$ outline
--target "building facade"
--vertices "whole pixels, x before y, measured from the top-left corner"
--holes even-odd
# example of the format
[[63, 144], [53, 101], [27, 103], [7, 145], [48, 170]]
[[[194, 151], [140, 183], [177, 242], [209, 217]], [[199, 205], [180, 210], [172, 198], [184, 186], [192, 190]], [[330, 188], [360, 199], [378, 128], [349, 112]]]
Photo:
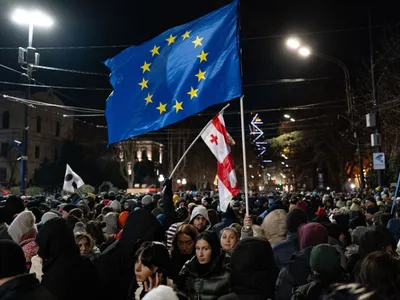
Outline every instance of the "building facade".
[[[39, 169], [42, 163], [46, 160], [53, 162], [57, 160], [60, 155], [61, 148], [64, 142], [73, 139], [74, 122], [72, 119], [63, 117], [63, 110], [55, 107], [47, 108], [30, 106], [29, 111], [28, 124], [29, 128], [28, 139], [28, 147], [27, 180], [28, 182], [32, 179], [36, 169]], [[18, 184], [20, 173], [19, 153], [13, 149], [13, 140], [23, 142], [24, 112], [24, 104], [4, 99], [0, 99], [0, 185], [6, 185], [10, 183]], [[64, 105], [62, 101], [50, 92], [39, 92], [32, 95], [32, 99], [38, 101], [59, 105]], [[4, 92], [4, 94], [25, 99], [25, 94], [21, 92]]]

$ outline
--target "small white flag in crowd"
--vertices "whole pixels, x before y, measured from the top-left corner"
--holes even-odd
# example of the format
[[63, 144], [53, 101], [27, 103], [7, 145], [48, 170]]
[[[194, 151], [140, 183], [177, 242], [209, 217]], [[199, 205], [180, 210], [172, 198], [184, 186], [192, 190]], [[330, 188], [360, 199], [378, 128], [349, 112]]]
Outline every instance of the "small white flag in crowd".
[[80, 176], [75, 173], [70, 167], [67, 163], [66, 170], [64, 181], [63, 190], [67, 191], [68, 192], [74, 193], [76, 188], [79, 188], [84, 185], [84, 183]]
[[225, 212], [232, 198], [240, 192], [235, 171], [229, 144], [229, 136], [226, 130], [224, 119], [222, 114], [218, 114], [209, 125], [206, 126], [201, 134], [203, 140], [210, 149], [217, 159], [218, 165], [218, 187], [219, 191], [220, 207], [223, 212]]

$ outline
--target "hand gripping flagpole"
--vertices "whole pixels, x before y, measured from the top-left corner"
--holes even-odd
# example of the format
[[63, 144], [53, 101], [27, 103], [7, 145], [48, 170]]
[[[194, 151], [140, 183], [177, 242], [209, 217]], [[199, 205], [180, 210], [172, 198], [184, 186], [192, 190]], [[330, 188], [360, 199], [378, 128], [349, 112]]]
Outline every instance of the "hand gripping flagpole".
[[[212, 118], [204, 127], [192, 142], [188, 147], [179, 160], [172, 171], [169, 177], [169, 179], [171, 179], [181, 163], [187, 154], [196, 142], [201, 136], [201, 135], [208, 126], [213, 120]], [[217, 115], [221, 114], [222, 112], [230, 106], [229, 102]]]

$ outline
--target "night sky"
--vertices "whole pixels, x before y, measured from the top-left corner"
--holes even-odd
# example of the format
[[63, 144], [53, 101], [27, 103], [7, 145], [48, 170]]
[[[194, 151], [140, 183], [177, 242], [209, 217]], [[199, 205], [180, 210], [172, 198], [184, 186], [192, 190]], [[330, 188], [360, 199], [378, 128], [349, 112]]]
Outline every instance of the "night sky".
[[[353, 86], [362, 75], [369, 58], [368, 7], [365, 1], [295, 1], [281, 1], [241, 0], [241, 12], [245, 109], [249, 111], [338, 100], [343, 99], [343, 103], [335, 104], [335, 114], [345, 109], [343, 75], [342, 71], [335, 65], [314, 57], [302, 59], [284, 47], [284, 39], [290, 34], [299, 33], [302, 40], [314, 50], [340, 59], [349, 67]], [[28, 28], [11, 23], [10, 14], [15, 7], [40, 7], [54, 18], [55, 26], [49, 29], [37, 29], [34, 33], [34, 45], [41, 54], [41, 65], [95, 72], [108, 73], [108, 69], [101, 63], [106, 59], [115, 55], [124, 48], [92, 49], [39, 49], [43, 47], [59, 47], [129, 45], [140, 44], [169, 28], [192, 20], [226, 4], [229, 0], [202, 1], [152, 0], [143, 1], [33, 0], [26, 1], [10, 0], [0, 0], [0, 63], [18, 69], [17, 50], [1, 49], [5, 47], [26, 47]], [[95, 87], [110, 87], [107, 77], [81, 75], [41, 70], [34, 73], [35, 78], [48, 85]], [[395, 6], [395, 1], [376, 1], [371, 10], [374, 40], [377, 45], [385, 36], [385, 32], [399, 25], [398, 10]], [[76, 102], [61, 97], [66, 104], [98, 108], [104, 108], [108, 92], [60, 90]], [[318, 80], [303, 83], [259, 85], [263, 82], [289, 78], [322, 78]], [[239, 115], [227, 117], [227, 124], [232, 130], [232, 136], [239, 138]], [[296, 118], [310, 117], [332, 113], [332, 107], [299, 113]], [[0, 81], [20, 82], [19, 76], [0, 67]], [[283, 112], [260, 113], [265, 122], [280, 122]], [[209, 118], [195, 116], [193, 128], [201, 128]], [[228, 111], [237, 112], [239, 105], [236, 99]], [[19, 88], [0, 84], [1, 91]], [[208, 110], [212, 114], [218, 111], [219, 105]], [[98, 117], [94, 122], [105, 124]], [[245, 117], [250, 120], [249, 114]]]

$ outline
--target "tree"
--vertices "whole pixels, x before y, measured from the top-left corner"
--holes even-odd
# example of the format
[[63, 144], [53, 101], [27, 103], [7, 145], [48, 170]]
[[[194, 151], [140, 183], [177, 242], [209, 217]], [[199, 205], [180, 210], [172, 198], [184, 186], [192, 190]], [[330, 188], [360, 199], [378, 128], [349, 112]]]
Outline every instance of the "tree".
[[116, 159], [119, 163], [119, 167], [120, 173], [123, 179], [127, 182], [128, 188], [133, 188], [135, 181], [135, 173], [134, 169], [137, 159], [137, 139], [129, 139], [116, 144], [113, 147], [115, 154]]

